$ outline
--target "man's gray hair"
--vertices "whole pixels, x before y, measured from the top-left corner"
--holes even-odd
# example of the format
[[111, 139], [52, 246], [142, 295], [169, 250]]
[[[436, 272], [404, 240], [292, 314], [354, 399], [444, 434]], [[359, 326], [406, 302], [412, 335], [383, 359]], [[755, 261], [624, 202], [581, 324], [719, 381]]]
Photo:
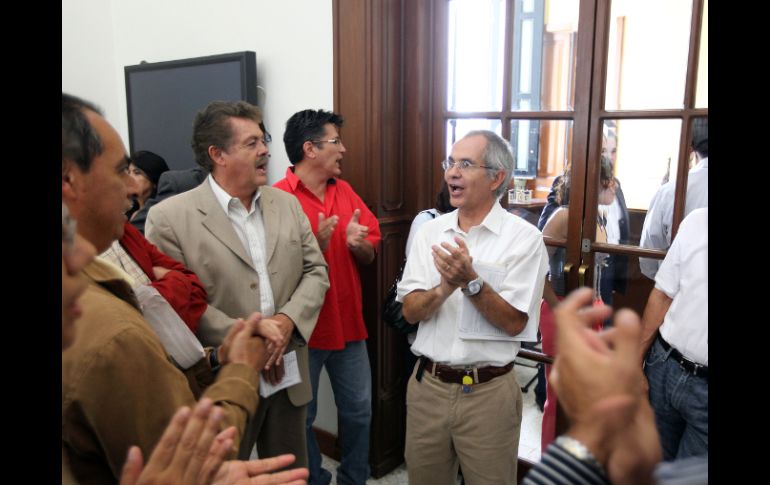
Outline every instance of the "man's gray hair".
[[482, 164], [495, 168], [487, 170], [490, 179], [494, 179], [497, 171], [505, 171], [505, 176], [503, 183], [495, 190], [495, 198], [500, 199], [507, 189], [509, 183], [513, 174], [514, 156], [509, 142], [490, 130], [474, 130], [467, 133], [464, 138], [475, 136], [483, 136], [487, 142], [482, 157]]

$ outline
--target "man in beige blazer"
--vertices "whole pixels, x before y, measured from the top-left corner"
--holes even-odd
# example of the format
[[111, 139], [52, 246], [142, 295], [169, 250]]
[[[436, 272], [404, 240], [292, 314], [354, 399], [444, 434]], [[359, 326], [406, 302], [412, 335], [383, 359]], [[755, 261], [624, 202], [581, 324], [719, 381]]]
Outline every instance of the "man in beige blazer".
[[247, 459], [256, 441], [260, 457], [293, 452], [297, 457], [296, 466], [308, 466], [304, 426], [307, 403], [312, 399], [308, 368], [307, 343], [313, 331], [329, 284], [326, 265], [308, 221], [296, 198], [279, 190], [266, 186], [269, 155], [265, 133], [260, 129], [261, 113], [258, 108], [245, 102], [216, 102], [211, 103], [195, 116], [192, 144], [197, 163], [211, 174], [199, 187], [162, 201], [149, 211], [145, 235], [166, 254], [182, 262], [199, 276], [207, 291], [209, 306], [199, 322], [198, 337], [206, 345], [220, 343], [235, 320], [259, 312], [263, 315], [257, 332], [266, 338], [271, 355], [262, 373], [262, 380], [277, 383], [284, 377], [283, 354], [296, 351], [301, 382], [260, 400], [256, 415], [249, 424], [238, 456]]

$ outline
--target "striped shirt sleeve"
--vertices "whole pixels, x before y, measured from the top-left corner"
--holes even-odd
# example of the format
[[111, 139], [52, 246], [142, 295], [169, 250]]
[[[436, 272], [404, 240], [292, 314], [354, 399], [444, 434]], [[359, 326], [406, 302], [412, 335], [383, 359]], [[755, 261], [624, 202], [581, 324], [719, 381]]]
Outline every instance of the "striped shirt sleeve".
[[575, 484], [598, 485], [608, 485], [610, 482], [604, 471], [594, 465], [578, 459], [556, 443], [552, 443], [546, 450], [540, 462], [532, 468], [523, 481], [523, 485], [568, 485]]

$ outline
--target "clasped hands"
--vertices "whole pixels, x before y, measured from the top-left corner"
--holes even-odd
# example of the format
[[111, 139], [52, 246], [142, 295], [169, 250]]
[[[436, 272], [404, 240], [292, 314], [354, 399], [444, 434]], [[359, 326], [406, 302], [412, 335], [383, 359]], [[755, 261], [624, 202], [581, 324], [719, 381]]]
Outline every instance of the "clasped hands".
[[470, 256], [468, 248], [463, 239], [455, 235], [454, 239], [458, 246], [454, 246], [447, 242], [443, 242], [439, 245], [432, 245], [432, 252], [434, 265], [441, 276], [441, 285], [450, 292], [454, 291], [457, 287], [465, 287], [471, 281], [479, 277], [472, 265], [473, 258]]
[[228, 362], [231, 348], [237, 335], [244, 327], [249, 330], [250, 336], [260, 338], [264, 344], [263, 351], [260, 361], [255, 368], [263, 370], [263, 376], [272, 384], [276, 384], [282, 380], [285, 372], [283, 365], [283, 355], [290, 341], [294, 328], [294, 323], [288, 316], [279, 313], [269, 317], [262, 317], [261, 313], [255, 311], [245, 320], [241, 318], [237, 319], [225, 338], [220, 348], [220, 363], [223, 365]]

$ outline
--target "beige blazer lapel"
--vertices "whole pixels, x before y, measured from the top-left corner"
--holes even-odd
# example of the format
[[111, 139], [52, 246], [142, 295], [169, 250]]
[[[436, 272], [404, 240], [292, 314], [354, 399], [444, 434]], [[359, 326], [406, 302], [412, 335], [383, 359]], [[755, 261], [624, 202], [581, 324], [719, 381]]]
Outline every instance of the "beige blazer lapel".
[[281, 223], [274, 199], [268, 190], [262, 190], [259, 199], [259, 204], [263, 219], [263, 225], [265, 229], [266, 251], [266, 264], [269, 264], [277, 245], [279, 229], [281, 227]]
[[202, 224], [207, 230], [225, 246], [234, 253], [250, 267], [255, 270], [252, 260], [232, 226], [232, 224], [214, 195], [209, 183], [205, 183], [201, 185], [202, 190], [198, 191], [197, 203], [198, 209], [203, 213]]

